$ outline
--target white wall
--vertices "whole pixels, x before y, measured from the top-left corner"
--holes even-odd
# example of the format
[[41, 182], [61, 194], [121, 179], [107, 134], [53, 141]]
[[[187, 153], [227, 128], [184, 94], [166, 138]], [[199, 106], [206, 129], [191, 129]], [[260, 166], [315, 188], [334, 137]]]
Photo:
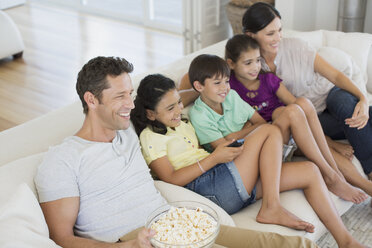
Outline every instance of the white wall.
[[[275, 5], [282, 17], [283, 28], [304, 31], [308, 31], [320, 29], [333, 30], [337, 30], [338, 8], [339, 0], [276, 0]], [[367, 7], [364, 28], [364, 32], [372, 33], [372, 0], [367, 0]]]

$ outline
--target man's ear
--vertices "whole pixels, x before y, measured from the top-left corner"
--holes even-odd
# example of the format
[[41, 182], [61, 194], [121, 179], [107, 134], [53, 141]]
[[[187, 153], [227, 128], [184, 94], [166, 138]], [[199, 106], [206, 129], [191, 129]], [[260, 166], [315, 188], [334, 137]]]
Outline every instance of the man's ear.
[[193, 84], [194, 88], [199, 92], [202, 92], [204, 88], [204, 85], [202, 84], [198, 81], [194, 81]]
[[84, 94], [84, 99], [87, 104], [89, 109], [95, 109], [97, 105], [98, 104], [99, 104], [98, 100], [91, 92], [87, 91]]
[[146, 116], [149, 120], [154, 121], [155, 121], [156, 117], [155, 119], [155, 111], [147, 109], [146, 110]]
[[230, 59], [227, 59], [226, 61], [230, 69], [230, 70], [234, 70], [235, 63]]

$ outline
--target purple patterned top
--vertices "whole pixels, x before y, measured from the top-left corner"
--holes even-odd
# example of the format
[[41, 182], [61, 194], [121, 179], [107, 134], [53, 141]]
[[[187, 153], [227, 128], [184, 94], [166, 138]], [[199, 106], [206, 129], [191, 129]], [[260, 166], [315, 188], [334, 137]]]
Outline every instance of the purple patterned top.
[[[284, 105], [275, 94], [278, 89], [282, 80], [272, 73], [267, 73], [259, 74], [258, 79], [260, 80], [260, 84], [258, 89], [252, 91], [247, 89], [235, 76], [232, 71], [230, 78], [230, 87], [236, 91], [242, 99], [252, 106], [266, 121], [272, 121], [272, 114], [275, 109], [279, 107]], [[251, 98], [252, 95], [255, 95], [255, 97]]]

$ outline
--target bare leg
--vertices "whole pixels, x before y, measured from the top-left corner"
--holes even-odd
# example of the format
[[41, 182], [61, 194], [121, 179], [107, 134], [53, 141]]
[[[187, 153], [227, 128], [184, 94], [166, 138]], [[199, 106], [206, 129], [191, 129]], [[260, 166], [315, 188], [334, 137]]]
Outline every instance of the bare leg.
[[[283, 137], [289, 137], [289, 131], [292, 135], [298, 146], [307, 158], [314, 162], [319, 168], [330, 191], [343, 199], [357, 203], [364, 201], [367, 197], [364, 193], [350, 185], [345, 181], [340, 171], [339, 171], [326, 142], [321, 128], [319, 123], [319, 129], [314, 132], [317, 136], [319, 143], [314, 139], [313, 133], [308, 124], [304, 111], [296, 104], [290, 104], [283, 109], [279, 116], [275, 115], [275, 110], [273, 114], [274, 122], [281, 130], [283, 134]], [[324, 150], [325, 156], [324, 156], [320, 149]], [[324, 141], [320, 141], [322, 136]], [[328, 162], [325, 157], [329, 158]]]
[[325, 136], [314, 107], [310, 101], [308, 99], [300, 97], [301, 98], [297, 98], [295, 103], [300, 106], [304, 113], [306, 117], [307, 122], [318, 147], [324, 158], [331, 167], [342, 177], [343, 177], [342, 173], [340, 172], [336, 163], [329, 149]]
[[335, 141], [330, 138], [331, 137], [325, 136], [326, 138], [327, 143], [329, 147], [334, 149], [337, 152], [345, 157], [351, 161], [353, 159], [354, 155], [354, 151], [351, 145], [340, 142]]
[[[334, 158], [335, 152], [331, 151], [330, 146], [340, 150], [343, 152], [339, 152], [351, 160], [353, 156], [353, 148], [349, 145], [343, 144], [339, 142], [334, 141], [328, 137], [325, 136], [320, 123], [314, 107], [308, 99], [300, 97], [301, 98], [297, 98], [295, 103], [301, 107], [305, 114], [311, 130], [316, 141], [323, 156], [328, 163], [344, 180], [347, 175], [351, 180], [350, 176], [355, 179], [353, 181], [359, 181], [364, 187], [360, 187], [357, 185], [352, 183], [352, 185], [357, 186], [369, 194], [366, 190], [366, 188], [371, 188], [367, 184], [366, 180], [355, 170], [353, 171], [357, 173], [348, 174], [349, 170], [344, 172], [340, 171], [341, 167], [345, 170], [345, 165], [353, 165], [347, 162], [338, 156], [338, 160], [340, 163], [336, 162], [335, 157]], [[359, 201], [354, 199], [353, 203], [359, 203], [367, 199], [366, 195], [359, 192], [358, 197]], [[351, 169], [355, 169], [354, 165], [353, 167], [346, 166]], [[350, 183], [352, 182], [348, 180], [346, 180]]]
[[296, 229], [312, 232], [315, 227], [311, 224], [301, 220], [282, 207], [279, 200], [279, 186], [281, 170], [282, 143], [282, 139], [280, 131], [277, 127], [268, 124], [264, 124], [253, 131], [245, 138], [244, 149], [242, 153], [234, 161], [235, 164], [241, 176], [247, 192], [251, 192], [258, 179], [258, 175], [260, 174], [262, 189], [262, 195], [263, 201], [260, 212], [257, 217], [258, 222], [277, 224]]
[[331, 147], [331, 152], [336, 161], [336, 162], [339, 167], [339, 168], [349, 183], [361, 189], [369, 195], [372, 196], [372, 181], [369, 180], [360, 175], [360, 174], [350, 160], [345, 157], [333, 149]]
[[[280, 191], [285, 191], [293, 189], [303, 189], [306, 198], [320, 219], [331, 233], [335, 239], [339, 247], [363, 247], [360, 243], [355, 240], [347, 230], [337, 212], [329, 195], [329, 193], [320, 173], [318, 168], [312, 163], [308, 161], [300, 162], [284, 163], [282, 169], [280, 184]], [[257, 197], [260, 197], [262, 193], [261, 183], [259, 182], [257, 186]]]

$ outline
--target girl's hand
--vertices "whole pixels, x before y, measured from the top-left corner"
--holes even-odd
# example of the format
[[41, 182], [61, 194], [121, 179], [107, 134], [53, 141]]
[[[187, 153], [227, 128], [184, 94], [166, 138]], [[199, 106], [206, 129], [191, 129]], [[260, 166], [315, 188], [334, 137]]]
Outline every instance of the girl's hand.
[[367, 123], [369, 118], [369, 107], [367, 102], [365, 101], [360, 101], [356, 104], [352, 117], [350, 118], [345, 119], [345, 124], [346, 124], [353, 128], [361, 129], [366, 126]]
[[212, 155], [214, 155], [216, 160], [216, 163], [224, 163], [232, 161], [238, 156], [240, 155], [243, 150], [244, 144], [242, 146], [238, 147], [226, 147], [230, 144], [236, 140], [226, 140], [217, 146], [215, 150], [213, 151]]
[[154, 230], [145, 228], [138, 233], [137, 238], [135, 241], [135, 243], [134, 247], [139, 248], [151, 248], [153, 247], [150, 242], [150, 238], [154, 236], [156, 233]]

